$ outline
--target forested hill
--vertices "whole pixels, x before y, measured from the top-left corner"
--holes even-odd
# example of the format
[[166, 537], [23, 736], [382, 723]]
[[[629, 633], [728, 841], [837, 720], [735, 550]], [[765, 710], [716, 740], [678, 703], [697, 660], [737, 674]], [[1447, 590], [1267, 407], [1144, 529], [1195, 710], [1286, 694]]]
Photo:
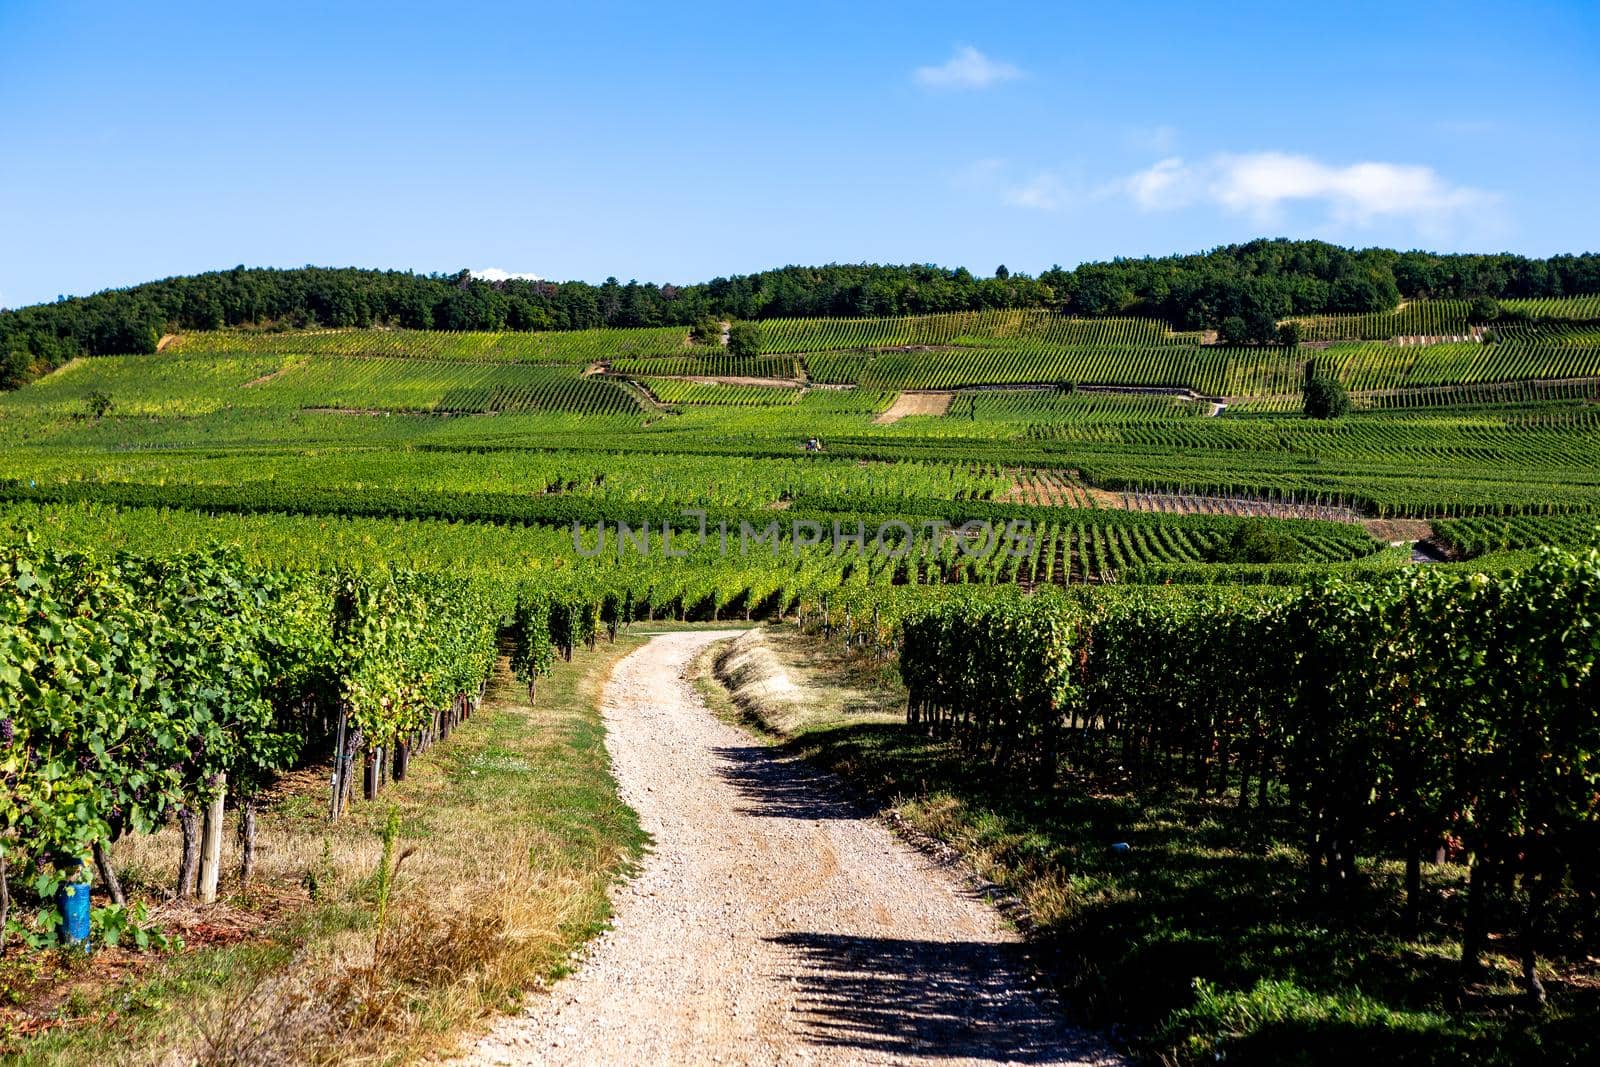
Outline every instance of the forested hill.
[[245, 269], [180, 277], [0, 313], [0, 386], [16, 385], [79, 354], [152, 352], [161, 333], [232, 326], [339, 327], [381, 325], [452, 330], [538, 330], [617, 326], [688, 325], [709, 316], [745, 319], [820, 316], [879, 316], [1004, 307], [1053, 307], [1075, 316], [1139, 315], [1160, 318], [1181, 329], [1215, 328], [1230, 319], [1262, 327], [1289, 315], [1386, 310], [1405, 297], [1543, 297], [1600, 292], [1600, 254], [1533, 259], [1511, 255], [1444, 255], [1376, 249], [1352, 250], [1319, 242], [1278, 239], [1222, 247], [1202, 254], [1088, 263], [1071, 270], [1054, 267], [1034, 277], [997, 268], [991, 277], [929, 265], [838, 265], [784, 268], [688, 285], [479, 280], [464, 271], [446, 275], [345, 268]]

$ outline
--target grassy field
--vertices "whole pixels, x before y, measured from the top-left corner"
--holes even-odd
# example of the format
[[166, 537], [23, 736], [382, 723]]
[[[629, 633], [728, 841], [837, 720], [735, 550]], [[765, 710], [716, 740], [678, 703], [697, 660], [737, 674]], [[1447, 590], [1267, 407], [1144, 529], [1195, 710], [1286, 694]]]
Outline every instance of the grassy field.
[[[570, 950], [598, 930], [609, 916], [608, 886], [630, 866], [644, 842], [633, 815], [614, 795], [597, 702], [611, 667], [644, 638], [627, 634], [557, 667], [540, 685], [535, 704], [503, 669], [493, 677], [483, 708], [446, 741], [412, 764], [410, 775], [333, 825], [326, 820], [326, 775], [314, 767], [283, 781], [262, 817], [256, 883], [208, 908], [159, 902], [173, 875], [173, 831], [119, 842], [114, 857], [132, 898], [151, 901], [153, 920], [189, 943], [170, 957], [104, 949], [88, 959], [12, 956], [0, 963], [0, 1052], [10, 1064], [66, 1066], [88, 1062], [147, 1062], [181, 1050], [182, 1062], [209, 1064], [258, 1062], [373, 1063], [408, 1061], [445, 1049], [490, 1013], [513, 1009], [522, 997], [565, 971]], [[380, 904], [386, 829], [393, 822], [388, 913]]]
[[[1101, 780], [1068, 781], [1049, 791], [996, 785], [997, 777], [947, 746], [903, 726], [904, 695], [892, 667], [783, 627], [763, 630], [764, 652], [707, 656], [699, 683], [725, 714], [755, 724], [774, 740], [835, 771], [879, 801], [896, 822], [955, 847], [979, 874], [1013, 894], [1021, 905], [1020, 918], [1072, 1009], [1088, 1022], [1108, 1028], [1131, 1052], [1152, 1063], [1346, 1064], [1352, 1062], [1454, 1064], [1590, 1063], [1600, 1052], [1600, 982], [1580, 952], [1565, 964], [1548, 1008], [1536, 1014], [1521, 1006], [1512, 959], [1494, 954], [1486, 978], [1463, 988], [1455, 965], [1460, 946], [1445, 932], [1442, 909], [1414, 937], [1404, 934], [1395, 891], [1402, 873], [1385, 865], [1368, 869], [1366, 895], [1354, 912], [1332, 909], [1303, 889], [1305, 864], [1295, 830], [1274, 814], [1240, 810], [1235, 797], [1135, 791], [1112, 770]], [[1428, 867], [1427, 879], [1440, 909], [1460, 908], [1461, 868]], [[793, 688], [772, 685], [773, 671], [781, 671]]]

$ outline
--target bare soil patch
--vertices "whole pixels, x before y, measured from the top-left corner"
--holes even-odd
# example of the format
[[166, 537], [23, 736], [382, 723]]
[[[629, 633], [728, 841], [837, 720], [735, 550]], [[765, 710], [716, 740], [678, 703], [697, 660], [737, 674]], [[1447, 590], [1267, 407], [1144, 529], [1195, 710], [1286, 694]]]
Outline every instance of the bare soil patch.
[[1086, 489], [1071, 470], [1025, 469], [1015, 472], [1013, 485], [999, 498], [1003, 501], [1040, 506], [1054, 506], [1084, 508], [1095, 506]]
[[1368, 519], [1361, 524], [1374, 539], [1391, 544], [1402, 542], [1415, 542], [1430, 539], [1435, 535], [1432, 525], [1428, 520], [1408, 519]]
[[1085, 492], [1094, 507], [1121, 508], [1125, 506], [1121, 495], [1111, 491], [1093, 487], [1086, 487]]
[[[1361, 514], [1350, 506], [1309, 502], [1296, 502], [1220, 494], [1190, 494], [1144, 491], [1129, 491], [1117, 493], [1106, 492], [1094, 497], [1105, 506], [1125, 510], [1187, 515], [1222, 515], [1282, 519], [1309, 519], [1353, 523], [1363, 522]], [[1091, 496], [1099, 491], [1091, 490]]]
[[930, 415], [937, 416], [947, 414], [955, 394], [948, 392], [901, 392], [889, 408], [874, 418], [874, 424], [883, 425], [891, 424], [911, 415]]

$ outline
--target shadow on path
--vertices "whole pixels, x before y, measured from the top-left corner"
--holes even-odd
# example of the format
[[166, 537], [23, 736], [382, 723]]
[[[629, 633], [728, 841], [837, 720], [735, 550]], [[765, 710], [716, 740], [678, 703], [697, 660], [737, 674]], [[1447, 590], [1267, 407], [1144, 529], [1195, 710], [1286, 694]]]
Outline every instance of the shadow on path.
[[786, 977], [798, 984], [799, 1031], [812, 1043], [832, 1048], [912, 1056], [1038, 1064], [1094, 1060], [1104, 1047], [1072, 1027], [1031, 992], [1034, 987], [1019, 945], [978, 942], [945, 942], [794, 933], [768, 939], [788, 951], [794, 968]]
[[738, 813], [751, 816], [816, 820], [829, 819], [856, 819], [871, 816], [872, 810], [857, 800], [843, 794], [836, 778], [800, 760], [778, 756], [766, 745], [717, 746], [712, 753], [718, 760], [717, 773], [737, 790], [741, 802]]

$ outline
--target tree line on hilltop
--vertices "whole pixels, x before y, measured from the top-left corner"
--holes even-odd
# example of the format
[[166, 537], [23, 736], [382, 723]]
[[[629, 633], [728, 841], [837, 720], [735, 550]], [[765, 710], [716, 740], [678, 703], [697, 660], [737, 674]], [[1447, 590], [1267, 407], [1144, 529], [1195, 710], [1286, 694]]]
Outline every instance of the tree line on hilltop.
[[608, 279], [603, 283], [479, 279], [466, 272], [432, 274], [347, 268], [253, 269], [243, 268], [178, 277], [0, 313], [0, 387], [14, 387], [79, 355], [153, 352], [162, 333], [230, 327], [333, 328], [378, 326], [450, 330], [559, 330], [601, 327], [691, 326], [709, 319], [888, 316], [1006, 308], [1047, 308], [1078, 317], [1145, 316], [1163, 319], [1178, 329], [1225, 329], [1231, 342], [1275, 341], [1277, 320], [1292, 315], [1388, 311], [1404, 298], [1547, 297], [1600, 292], [1600, 254], [1535, 259], [1514, 255], [1447, 255], [1374, 249], [1352, 250], [1320, 242], [1275, 239], [1228, 246], [1198, 254], [1087, 263], [1070, 270], [1054, 266], [1035, 277], [998, 267], [990, 277], [932, 265], [833, 264], [817, 267], [794, 266], [680, 286]]

